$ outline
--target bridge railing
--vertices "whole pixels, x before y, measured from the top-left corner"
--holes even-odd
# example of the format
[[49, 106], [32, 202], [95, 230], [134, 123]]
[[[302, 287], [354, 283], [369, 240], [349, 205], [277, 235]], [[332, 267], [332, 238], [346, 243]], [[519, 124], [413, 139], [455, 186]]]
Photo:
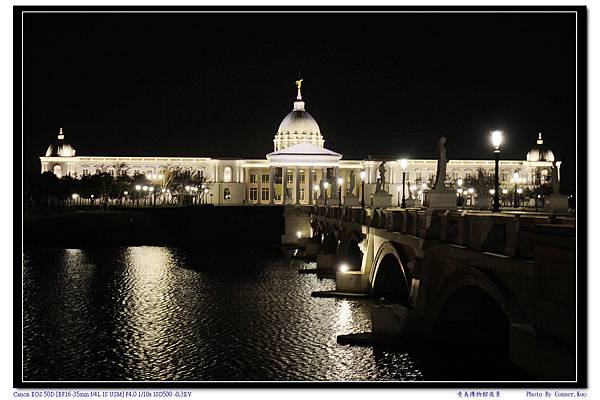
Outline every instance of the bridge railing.
[[363, 209], [359, 207], [315, 206], [312, 212], [316, 215], [394, 232], [457, 245], [477, 251], [484, 251], [531, 259], [535, 258], [535, 244], [542, 242], [551, 242], [562, 238], [575, 236], [575, 220], [573, 216], [526, 212], [509, 212], [493, 213], [486, 211], [460, 210], [429, 210], [421, 208], [402, 209], [398, 208], [378, 209]]

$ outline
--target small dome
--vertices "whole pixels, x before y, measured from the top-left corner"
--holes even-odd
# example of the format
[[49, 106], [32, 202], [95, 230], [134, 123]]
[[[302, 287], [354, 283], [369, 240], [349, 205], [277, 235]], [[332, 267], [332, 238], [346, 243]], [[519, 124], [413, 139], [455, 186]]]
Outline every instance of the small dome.
[[305, 109], [305, 103], [302, 99], [300, 88], [302, 79], [296, 82], [298, 86], [298, 94], [292, 111], [287, 114], [280, 124], [274, 140], [274, 150], [278, 151], [290, 146], [301, 143], [309, 143], [322, 148], [324, 147], [324, 140], [319, 127], [315, 120]]
[[542, 133], [540, 131], [538, 139], [536, 143], [531, 150], [527, 153], [526, 160], [529, 162], [534, 162], [543, 161], [554, 162], [555, 158], [553, 152], [549, 148], [544, 145], [542, 137]]
[[75, 149], [64, 140], [64, 135], [61, 127], [60, 129], [57, 141], [49, 146], [46, 152], [45, 157], [74, 157], [76, 153]]

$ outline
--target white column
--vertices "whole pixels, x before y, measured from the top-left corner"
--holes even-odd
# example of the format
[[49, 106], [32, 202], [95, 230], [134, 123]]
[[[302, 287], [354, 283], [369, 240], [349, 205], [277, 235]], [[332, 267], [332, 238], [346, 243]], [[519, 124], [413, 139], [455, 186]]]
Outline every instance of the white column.
[[314, 184], [312, 178], [312, 169], [310, 168], [309, 167], [307, 172], [308, 174], [308, 204], [312, 204], [313, 202], [313, 186]]
[[274, 192], [275, 194], [274, 187], [274, 167], [270, 167], [269, 170], [269, 204], [274, 204]]
[[295, 188], [295, 204], [298, 205], [300, 204], [300, 191], [299, 172], [299, 168], [297, 165], [294, 170]]
[[284, 167], [282, 167], [282, 204], [286, 204], [286, 200], [287, 182], [287, 169], [284, 165]]

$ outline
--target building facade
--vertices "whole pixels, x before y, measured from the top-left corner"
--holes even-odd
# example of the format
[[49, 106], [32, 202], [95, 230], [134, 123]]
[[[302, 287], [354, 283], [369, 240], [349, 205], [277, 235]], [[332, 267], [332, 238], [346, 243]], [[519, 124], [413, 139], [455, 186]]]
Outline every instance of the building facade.
[[[61, 127], [56, 143], [49, 146], [44, 156], [40, 157], [42, 173], [50, 171], [59, 177], [69, 175], [76, 178], [97, 173], [144, 175], [152, 180], [157, 189], [161, 188], [163, 178], [171, 169], [202, 175], [208, 182], [207, 187], [211, 202], [216, 205], [314, 204], [327, 201], [331, 204], [339, 204], [340, 187], [338, 183], [341, 179], [342, 203], [352, 205], [363, 195], [369, 205], [369, 196], [375, 192], [381, 160], [343, 160], [343, 155], [326, 148], [324, 137], [317, 122], [305, 109], [305, 103], [301, 95], [301, 80], [296, 82], [298, 89], [293, 108], [281, 122], [273, 140], [274, 150], [263, 159], [218, 159], [207, 157], [125, 157], [77, 155], [75, 149], [67, 143]], [[524, 160], [500, 160], [500, 188], [512, 189], [516, 183], [519, 187], [532, 189], [549, 180], [555, 164], [560, 178], [560, 161], [555, 160], [552, 151], [545, 146], [540, 132], [537, 141]], [[417, 204], [435, 180], [437, 159], [410, 159], [407, 164], [404, 190], [407, 198]], [[464, 190], [475, 192], [478, 188], [465, 186], [481, 176], [492, 177], [494, 173], [494, 160], [449, 160], [447, 167], [446, 184], [462, 189], [461, 182], [465, 182]], [[385, 162], [385, 190], [393, 196], [392, 204], [402, 196], [403, 172], [399, 160]], [[519, 172], [519, 177], [515, 183], [514, 172]], [[362, 181], [364, 175], [364, 194]]]

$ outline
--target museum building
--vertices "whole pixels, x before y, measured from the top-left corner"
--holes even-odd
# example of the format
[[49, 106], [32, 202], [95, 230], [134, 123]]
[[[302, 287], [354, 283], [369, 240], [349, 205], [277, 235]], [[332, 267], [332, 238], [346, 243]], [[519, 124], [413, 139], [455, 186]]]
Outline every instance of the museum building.
[[[385, 190], [392, 196], [392, 205], [402, 196], [403, 170], [405, 174], [405, 192], [410, 205], [419, 204], [435, 177], [437, 159], [409, 159], [404, 171], [399, 160], [343, 160], [343, 155], [325, 147], [325, 139], [317, 122], [306, 110], [306, 105], [301, 92], [302, 79], [297, 83], [297, 94], [292, 110], [282, 119], [273, 141], [274, 150], [263, 159], [222, 159], [206, 157], [151, 157], [131, 156], [127, 157], [76, 155], [76, 151], [66, 140], [61, 127], [56, 142], [49, 146], [44, 156], [40, 157], [42, 172], [50, 171], [59, 177], [67, 175], [77, 177], [104, 172], [113, 175], [123, 173], [131, 175], [142, 174], [156, 181], [156, 186], [160, 187], [162, 178], [170, 170], [176, 169], [202, 175], [207, 179], [211, 202], [216, 205], [314, 204], [318, 203], [339, 204], [339, 182], [341, 182], [342, 204], [358, 205], [357, 201], [364, 195], [361, 191], [363, 186], [366, 206], [375, 190], [381, 163], [385, 161]], [[523, 188], [533, 188], [550, 179], [552, 168], [556, 164], [559, 181], [561, 161], [556, 161], [553, 152], [545, 145], [540, 132], [536, 142], [524, 160], [500, 160], [500, 187], [514, 187], [514, 173], [519, 172], [519, 185]], [[494, 160], [450, 160], [447, 165], [446, 183], [455, 183], [460, 180], [469, 181], [477, 178], [480, 170], [489, 177], [494, 175]]]

